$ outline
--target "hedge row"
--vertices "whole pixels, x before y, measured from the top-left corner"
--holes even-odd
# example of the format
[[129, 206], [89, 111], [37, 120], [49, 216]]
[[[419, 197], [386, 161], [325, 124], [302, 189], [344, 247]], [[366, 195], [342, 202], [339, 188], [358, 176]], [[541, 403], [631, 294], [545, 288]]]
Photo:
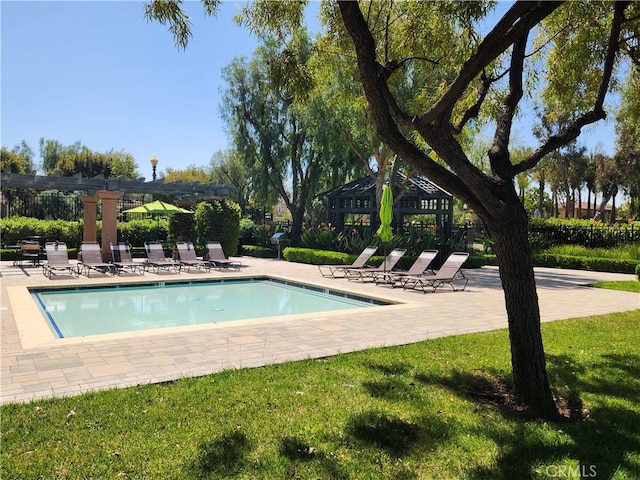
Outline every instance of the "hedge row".
[[640, 264], [640, 260], [623, 260], [600, 258], [585, 257], [561, 255], [543, 254], [536, 254], [533, 259], [536, 266], [551, 267], [570, 269], [598, 271], [616, 273], [637, 273]]
[[[640, 277], [640, 260], [622, 260], [542, 254], [533, 256], [534, 266], [597, 271], [617, 273], [635, 273]], [[283, 256], [287, 261], [317, 265], [349, 265], [355, 260], [356, 256], [338, 252], [289, 247], [283, 250]], [[465, 261], [464, 268], [478, 268], [485, 265], [497, 265], [497, 259], [495, 255], [474, 253]], [[399, 269], [408, 269], [417, 258], [403, 255], [398, 264]], [[385, 257], [382, 256], [374, 256], [369, 263], [373, 265], [380, 265]]]

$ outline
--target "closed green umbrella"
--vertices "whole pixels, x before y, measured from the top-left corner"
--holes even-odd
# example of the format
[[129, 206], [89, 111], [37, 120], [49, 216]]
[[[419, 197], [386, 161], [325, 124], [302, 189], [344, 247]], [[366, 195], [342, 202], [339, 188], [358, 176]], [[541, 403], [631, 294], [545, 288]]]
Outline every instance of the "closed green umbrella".
[[393, 237], [393, 233], [391, 228], [391, 224], [393, 219], [393, 195], [391, 187], [384, 185], [379, 214], [381, 224], [376, 233], [384, 244], [385, 243], [391, 241]]
[[391, 224], [393, 219], [393, 196], [392, 189], [386, 184], [383, 189], [379, 214], [381, 224], [376, 233], [384, 244], [384, 254], [385, 258], [383, 261], [383, 270], [386, 270], [386, 246], [387, 242], [391, 241], [393, 237], [393, 233], [391, 228]]

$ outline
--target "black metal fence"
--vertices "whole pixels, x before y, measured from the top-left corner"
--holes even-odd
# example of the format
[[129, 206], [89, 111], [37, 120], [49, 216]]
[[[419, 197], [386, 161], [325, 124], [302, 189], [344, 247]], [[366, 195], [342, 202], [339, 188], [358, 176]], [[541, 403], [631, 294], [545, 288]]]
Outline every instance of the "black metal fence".
[[530, 226], [530, 233], [534, 236], [539, 236], [547, 242], [554, 245], [560, 245], [567, 244], [580, 245], [589, 248], [604, 248], [627, 244], [640, 243], [640, 227], [635, 224], [627, 224], [607, 225], [593, 224], [589, 226], [569, 225], [534, 225]]
[[[27, 189], [11, 189], [2, 189], [0, 197], [0, 215], [4, 218], [20, 216], [41, 219], [75, 221], [83, 218], [83, 205], [79, 195], [75, 193], [68, 193], [56, 191], [38, 191]], [[118, 212], [141, 205], [151, 199], [151, 195], [125, 195], [118, 200]], [[97, 219], [100, 220], [102, 212], [100, 202], [97, 203]]]
[[[71, 221], [83, 218], [83, 205], [78, 194], [53, 191], [37, 191], [29, 189], [3, 188], [0, 197], [0, 216], [3, 218], [19, 216], [41, 219], [54, 219]], [[570, 244], [581, 245], [589, 248], [604, 247], [611, 247], [623, 244], [640, 243], [640, 226], [636, 224], [623, 224], [611, 225], [597, 224], [587, 225], [536, 224], [530, 226], [530, 234], [551, 244]], [[449, 226], [444, 230], [434, 224], [422, 223], [412, 223], [403, 226], [403, 233], [411, 237], [432, 235], [436, 233], [440, 240], [444, 238], [454, 242], [469, 241], [469, 233], [465, 227]], [[119, 200], [118, 212], [120, 212], [152, 200], [150, 195], [126, 195]], [[345, 228], [358, 230], [362, 234], [371, 232], [371, 225], [360, 223], [356, 225], [345, 226]], [[475, 227], [475, 237], [482, 236], [482, 228]], [[101, 205], [98, 201], [97, 219], [101, 219]], [[287, 231], [286, 221], [279, 225], [281, 230]], [[128, 220], [124, 214], [121, 219]]]

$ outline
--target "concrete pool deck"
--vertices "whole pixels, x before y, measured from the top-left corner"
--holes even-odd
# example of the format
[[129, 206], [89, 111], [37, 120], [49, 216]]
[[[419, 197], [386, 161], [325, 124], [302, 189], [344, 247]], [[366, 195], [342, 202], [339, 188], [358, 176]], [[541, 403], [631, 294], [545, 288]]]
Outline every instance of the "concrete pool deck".
[[[19, 402], [75, 395], [86, 392], [160, 382], [205, 375], [232, 368], [251, 367], [309, 358], [317, 358], [375, 347], [407, 344], [438, 337], [507, 328], [503, 294], [496, 267], [464, 270], [470, 279], [465, 291], [454, 292], [446, 286], [434, 293], [423, 293], [352, 281], [322, 277], [316, 267], [276, 260], [241, 257], [243, 266], [239, 272], [182, 273], [106, 276], [93, 273], [91, 277], [47, 279], [39, 267], [14, 267], [11, 262], [0, 262], [0, 313], [1, 317], [0, 388], [0, 403]], [[397, 304], [356, 310], [244, 321], [238, 322], [79, 338], [57, 339], [43, 329], [43, 318], [34, 318], [34, 306], [25, 287], [100, 284], [257, 276], [267, 275], [383, 299]], [[633, 280], [635, 275], [537, 268], [536, 275], [542, 322], [640, 309], [640, 294], [584, 287], [592, 281]]]

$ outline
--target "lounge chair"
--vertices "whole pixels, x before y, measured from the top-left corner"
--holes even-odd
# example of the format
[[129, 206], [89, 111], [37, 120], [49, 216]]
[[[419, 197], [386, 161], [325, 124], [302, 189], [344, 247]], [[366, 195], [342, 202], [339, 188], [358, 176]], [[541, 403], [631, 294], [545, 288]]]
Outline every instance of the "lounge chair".
[[19, 249], [13, 264], [15, 266], [22, 266], [24, 260], [30, 262], [35, 266], [40, 265], [41, 253], [41, 246], [39, 242], [35, 241], [27, 240], [19, 242]]
[[368, 261], [375, 253], [378, 247], [376, 246], [370, 246], [363, 250], [355, 261], [350, 265], [317, 265], [322, 276], [326, 277], [341, 278], [346, 276], [346, 272], [351, 269], [358, 269], [365, 268]]
[[238, 261], [230, 260], [225, 254], [220, 242], [212, 241], [208, 241], [206, 244], [206, 254], [204, 258], [211, 263], [214, 268], [218, 268], [220, 270], [223, 268], [232, 268], [239, 270], [242, 264]]
[[[453, 252], [442, 265], [438, 271], [433, 276], [412, 276], [406, 277], [401, 280], [403, 289], [411, 288], [415, 289], [420, 288], [425, 294], [427, 288], [431, 288], [434, 293], [440, 286], [447, 284], [451, 286], [454, 291], [465, 289], [468, 282], [468, 279], [461, 270], [463, 264], [467, 259], [470, 253], [464, 252]], [[456, 289], [453, 283], [458, 281], [464, 283], [461, 289]]]
[[53, 275], [57, 275], [57, 272], [67, 272], [71, 275], [76, 277], [79, 275], [77, 266], [70, 264], [66, 244], [63, 242], [47, 242], [45, 245], [45, 250], [47, 258], [47, 263], [42, 264], [43, 274], [47, 277], [51, 279]]
[[133, 273], [138, 273], [144, 275], [146, 265], [141, 262], [135, 262], [132, 257], [130, 244], [121, 242], [115, 244], [111, 243], [110, 248], [112, 256], [112, 263], [115, 268], [115, 273], [119, 274], [127, 270]]
[[374, 280], [376, 274], [380, 273], [391, 272], [402, 256], [406, 253], [406, 249], [393, 249], [386, 257], [379, 267], [368, 267], [357, 269], [350, 269], [346, 271], [346, 277], [348, 280], [357, 279], [364, 282], [368, 279]]
[[81, 259], [79, 261], [77, 266], [79, 274], [83, 273], [89, 276], [91, 271], [93, 270], [102, 274], [115, 273], [115, 269], [114, 265], [103, 261], [101, 249], [98, 243], [90, 242], [82, 242], [80, 247]]
[[429, 267], [438, 254], [438, 250], [424, 250], [417, 258], [409, 269], [405, 271], [396, 271], [376, 272], [374, 275], [374, 280], [376, 284], [382, 284], [391, 285], [395, 287], [397, 283], [401, 283], [403, 278], [408, 277], [418, 277], [426, 275], [429, 276], [434, 275], [434, 271]]
[[180, 262], [171, 259], [167, 259], [165, 256], [162, 244], [155, 242], [145, 242], [145, 248], [147, 259], [145, 263], [148, 266], [156, 268], [156, 273], [160, 273], [161, 268], [168, 271], [172, 269], [177, 273], [180, 272], [181, 266]]
[[182, 267], [186, 267], [188, 272], [192, 266], [198, 269], [203, 269], [210, 270], [212, 263], [197, 257], [194, 246], [192, 242], [178, 242], [176, 243], [180, 263]]

